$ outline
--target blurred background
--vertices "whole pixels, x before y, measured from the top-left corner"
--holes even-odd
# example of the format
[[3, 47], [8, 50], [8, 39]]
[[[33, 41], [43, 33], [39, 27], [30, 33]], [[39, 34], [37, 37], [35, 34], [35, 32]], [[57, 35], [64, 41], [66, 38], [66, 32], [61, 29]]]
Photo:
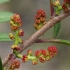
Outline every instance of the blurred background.
[[[47, 17], [46, 21], [48, 21], [50, 17], [50, 5], [49, 0], [11, 0], [10, 2], [6, 3], [0, 5], [0, 11], [11, 11], [11, 12], [20, 14], [21, 20], [22, 18], [23, 25], [22, 29], [23, 28], [25, 32], [24, 38], [23, 36], [23, 40], [26, 40], [28, 38], [36, 31], [33, 26], [35, 22], [35, 18], [36, 12], [38, 9], [43, 9], [46, 13]], [[59, 44], [55, 43], [43, 43], [41, 44], [34, 44], [25, 50], [22, 54], [26, 54], [27, 50], [30, 49], [34, 52], [39, 49], [47, 49], [47, 47], [53, 45], [57, 46], [58, 50], [58, 54], [49, 61], [47, 61], [44, 63], [39, 63], [39, 64], [35, 66], [34, 64], [33, 66], [31, 61], [25, 62], [27, 63], [22, 63], [22, 60], [20, 60], [21, 62], [21, 67], [17, 70], [70, 70], [70, 46], [68, 45]], [[64, 39], [68, 39], [69, 41], [70, 37], [70, 23], [69, 25], [70, 21], [70, 16], [68, 17], [63, 20], [62, 21], [62, 25], [59, 33], [57, 37], [57, 38]], [[5, 56], [11, 52], [12, 52], [11, 48], [10, 48], [13, 43], [14, 42], [0, 42], [0, 55], [2, 58], [2, 60]], [[9, 33], [11, 32], [10, 27], [10, 26], [9, 22], [5, 22], [7, 23], [0, 23], [0, 33]], [[43, 39], [48, 38], [52, 38], [53, 36], [53, 27], [47, 31], [44, 35], [45, 36], [43, 36], [39, 38], [45, 38]], [[62, 5], [63, 1], [63, 0], [60, 1]]]

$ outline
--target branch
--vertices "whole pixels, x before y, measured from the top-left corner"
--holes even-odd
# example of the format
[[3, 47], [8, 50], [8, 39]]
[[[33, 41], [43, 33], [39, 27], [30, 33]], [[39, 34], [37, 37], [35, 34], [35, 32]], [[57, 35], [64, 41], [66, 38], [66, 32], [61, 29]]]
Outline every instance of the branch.
[[[70, 15], [70, 8], [69, 11], [67, 13], [63, 13], [56, 17], [54, 17], [47, 22], [41, 29], [36, 32], [29, 38], [25, 41], [24, 42], [20, 47], [21, 47], [21, 50], [19, 51], [20, 53], [26, 49], [26, 48], [30, 46], [42, 35], [49, 29], [53, 26], [58, 22]], [[13, 61], [14, 59], [16, 58], [12, 52], [13, 55], [8, 57], [6, 57], [2, 60], [3, 66], [3, 67], [9, 62], [11, 65], [11, 61], [8, 59], [11, 57]], [[14, 58], [12, 58], [13, 56]], [[9, 53], [9, 55], [10, 55], [10, 54]]]
[[46, 43], [50, 42], [51, 44], [51, 42], [55, 43], [64, 44], [70, 45], [70, 40], [57, 39], [38, 39], [34, 42], [37, 43]]

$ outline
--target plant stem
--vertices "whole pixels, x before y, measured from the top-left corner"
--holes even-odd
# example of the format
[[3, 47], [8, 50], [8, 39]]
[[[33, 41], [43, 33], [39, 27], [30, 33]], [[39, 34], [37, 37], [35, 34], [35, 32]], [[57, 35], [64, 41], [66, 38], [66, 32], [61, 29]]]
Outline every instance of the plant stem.
[[64, 44], [70, 45], [70, 40], [66, 40], [60, 39], [38, 39], [34, 42], [37, 43], [45, 43], [49, 42], [50, 43], [51, 42]]
[[32, 60], [37, 59], [35, 56], [32, 56], [28, 55], [28, 59]]
[[17, 45], [18, 45], [18, 30], [16, 30], [15, 39], [15, 40], [14, 44]]

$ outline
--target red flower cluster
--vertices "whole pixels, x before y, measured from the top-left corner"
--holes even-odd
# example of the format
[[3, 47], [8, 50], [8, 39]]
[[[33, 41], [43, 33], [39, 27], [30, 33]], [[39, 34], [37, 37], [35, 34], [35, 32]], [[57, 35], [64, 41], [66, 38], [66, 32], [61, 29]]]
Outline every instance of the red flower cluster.
[[14, 69], [21, 67], [20, 66], [20, 61], [16, 60], [15, 59], [12, 63], [11, 67], [9, 68]]
[[70, 0], [64, 0], [64, 2], [70, 5]]
[[46, 20], [46, 15], [44, 11], [45, 10], [40, 9], [42, 10], [38, 10], [37, 13], [36, 18], [35, 16], [36, 22], [38, 25], [39, 23], [37, 23], [37, 21], [40, 20], [40, 23], [43, 22]]
[[36, 30], [40, 29], [45, 23], [46, 18], [46, 14], [45, 14], [44, 10], [41, 9], [37, 11], [37, 14], [35, 18], [35, 22], [34, 26]]
[[38, 50], [35, 52], [35, 56], [31, 56], [33, 55], [33, 52], [30, 50], [27, 51], [27, 55], [23, 55], [22, 60], [23, 62], [27, 62], [29, 58], [30, 59], [32, 60], [32, 64], [34, 65], [38, 64], [38, 58], [40, 62], [43, 63], [47, 60], [50, 60], [56, 53], [57, 55], [57, 48], [54, 46], [50, 46], [50, 48], [49, 46], [47, 50], [40, 49], [42, 50]]
[[63, 4], [62, 7], [65, 13], [66, 12], [68, 11], [68, 6], [65, 4]]
[[50, 54], [50, 57], [53, 57], [56, 53], [57, 55], [57, 48], [55, 46], [52, 46], [48, 47], [48, 50]]
[[16, 23], [17, 23], [17, 25], [21, 26], [22, 24], [21, 19], [19, 15], [20, 14], [14, 14], [11, 18], [12, 21]]
[[53, 57], [56, 53], [57, 55], [57, 48], [54, 46], [50, 46], [50, 48], [49, 46], [47, 50], [42, 50], [42, 49], [35, 52], [35, 56], [40, 59], [38, 60], [43, 63], [44, 62], [47, 60], [51, 59], [51, 57]]
[[11, 25], [11, 29], [14, 31], [16, 31], [22, 24], [20, 17], [18, 14], [14, 14], [11, 18], [10, 25]]
[[13, 34], [11, 32], [9, 35], [10, 39], [14, 40], [15, 39]]

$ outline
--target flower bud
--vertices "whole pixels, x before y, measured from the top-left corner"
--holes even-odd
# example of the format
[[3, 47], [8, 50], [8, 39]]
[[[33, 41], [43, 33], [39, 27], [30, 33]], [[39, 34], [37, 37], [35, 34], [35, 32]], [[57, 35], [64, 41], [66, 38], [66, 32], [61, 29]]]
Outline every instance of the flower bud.
[[56, 54], [57, 53], [57, 49], [56, 46], [49, 46], [48, 49], [49, 52], [52, 52]]
[[35, 65], [39, 64], [38, 63], [38, 60], [32, 60], [32, 64]]
[[12, 70], [20, 67], [20, 61], [16, 60], [15, 59], [12, 63], [11, 67], [10, 67]]
[[28, 60], [28, 56], [27, 55], [23, 55], [22, 60], [23, 62], [27, 62]]
[[21, 36], [25, 35], [24, 34], [24, 32], [21, 28], [21, 31], [20, 29], [18, 35]]
[[32, 50], [28, 50], [27, 52], [27, 56], [28, 55], [32, 56], [33, 53]]
[[16, 46], [18, 45], [13, 45], [12, 44], [11, 49], [16, 50], [20, 50], [20, 47]]
[[42, 64], [43, 63], [47, 60], [43, 57], [40, 57], [39, 60]]
[[14, 25], [16, 26], [11, 26], [11, 30], [14, 31], [18, 30], [18, 26]]
[[41, 50], [39, 50], [35, 52], [35, 56], [38, 58], [39, 58], [41, 54]]
[[10, 21], [10, 25], [13, 26], [14, 24], [14, 22], [12, 21]]
[[14, 36], [11, 32], [9, 35], [10, 39], [14, 40]]

